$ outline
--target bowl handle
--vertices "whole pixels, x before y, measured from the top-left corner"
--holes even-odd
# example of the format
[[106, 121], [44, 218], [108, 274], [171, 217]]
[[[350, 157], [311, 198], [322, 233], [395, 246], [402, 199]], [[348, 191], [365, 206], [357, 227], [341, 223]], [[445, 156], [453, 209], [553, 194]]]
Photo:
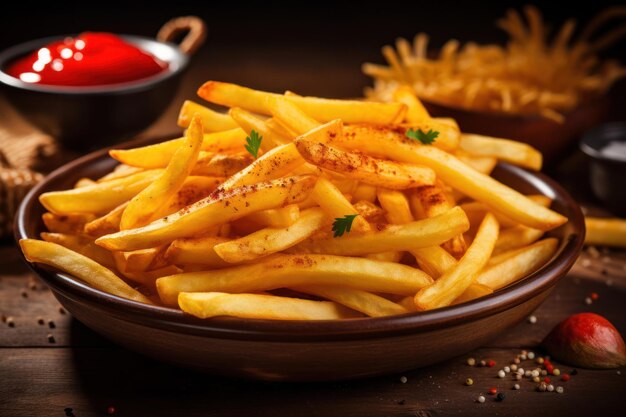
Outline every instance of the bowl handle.
[[184, 53], [191, 56], [205, 41], [207, 33], [207, 28], [205, 23], [201, 18], [194, 16], [186, 16], [171, 19], [162, 26], [156, 37], [157, 40], [163, 42], [172, 42], [176, 37], [183, 32], [188, 32], [179, 45], [179, 49]]

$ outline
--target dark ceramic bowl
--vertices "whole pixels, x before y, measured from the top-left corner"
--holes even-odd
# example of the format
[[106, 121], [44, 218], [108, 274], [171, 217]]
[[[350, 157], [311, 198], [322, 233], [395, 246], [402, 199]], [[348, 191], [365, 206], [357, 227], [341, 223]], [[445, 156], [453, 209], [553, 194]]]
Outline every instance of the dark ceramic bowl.
[[600, 150], [613, 141], [626, 142], [626, 123], [617, 122], [603, 125], [587, 132], [580, 141], [580, 148], [590, 161], [589, 172], [591, 187], [597, 198], [602, 201], [607, 208], [617, 215], [626, 216], [626, 194], [623, 189], [626, 181], [626, 160], [617, 159], [603, 154]]
[[448, 106], [424, 101], [424, 105], [433, 116], [440, 117], [453, 117], [458, 123], [462, 132], [472, 133], [517, 140], [527, 143], [539, 150], [548, 161], [558, 158], [562, 152], [575, 145], [584, 132], [605, 120], [609, 109], [610, 101], [606, 96], [586, 103], [565, 115], [564, 123], [558, 123], [544, 117], [529, 115], [512, 115], [501, 113], [476, 111]]
[[[506, 164], [500, 164], [493, 173], [495, 177], [522, 192], [545, 194], [554, 199], [553, 208], [569, 218], [569, 223], [549, 233], [562, 239], [557, 254], [547, 265], [526, 278], [491, 295], [466, 303], [431, 311], [380, 318], [367, 318], [336, 321], [283, 321], [229, 318], [198, 319], [171, 308], [146, 305], [107, 294], [86, 285], [75, 278], [38, 264], [30, 266], [51, 289], [58, 300], [74, 317], [97, 332], [130, 349], [167, 362], [217, 374], [258, 379], [303, 381], [349, 379], [403, 371], [436, 363], [460, 355], [487, 343], [505, 330], [523, 320], [544, 301], [556, 284], [570, 269], [582, 248], [585, 230], [582, 214], [578, 205], [560, 186], [545, 176]], [[16, 238], [37, 238], [44, 229], [41, 219], [44, 210], [37, 199], [42, 192], [71, 188], [77, 179], [84, 177], [98, 177], [110, 171], [117, 164], [102, 150], [79, 159], [55, 171], [26, 196], [17, 214], [15, 228]]]
[[132, 82], [102, 86], [86, 87], [76, 87], [41, 85], [27, 83], [4, 72], [9, 63], [45, 45], [66, 37], [62, 36], [50, 37], [19, 44], [0, 53], [0, 86], [11, 104], [28, 120], [34, 125], [55, 138], [65, 146], [76, 149], [94, 149], [109, 145], [130, 137], [145, 129], [161, 115], [171, 102], [174, 97], [183, 73], [188, 66], [189, 58], [176, 45], [144, 37], [124, 35], [123, 39], [154, 55], [161, 60], [168, 63], [168, 69], [154, 76]]

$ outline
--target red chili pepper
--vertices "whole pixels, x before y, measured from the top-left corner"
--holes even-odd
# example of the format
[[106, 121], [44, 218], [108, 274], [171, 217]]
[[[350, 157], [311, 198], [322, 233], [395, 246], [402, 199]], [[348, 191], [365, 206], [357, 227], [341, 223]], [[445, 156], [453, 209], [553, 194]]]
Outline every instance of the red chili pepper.
[[489, 394], [491, 395], [495, 395], [497, 392], [497, 388], [493, 387], [489, 389]]

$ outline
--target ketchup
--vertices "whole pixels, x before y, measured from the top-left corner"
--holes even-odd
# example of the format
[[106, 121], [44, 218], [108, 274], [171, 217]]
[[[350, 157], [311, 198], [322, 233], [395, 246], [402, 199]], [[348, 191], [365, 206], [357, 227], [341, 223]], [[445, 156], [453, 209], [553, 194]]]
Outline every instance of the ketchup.
[[152, 55], [125, 41], [114, 34], [107, 33], [85, 32], [76, 37], [54, 42], [10, 64], [7, 69], [8, 74], [25, 82], [36, 84], [64, 86], [96, 86], [123, 83], [143, 79], [157, 74], [167, 69], [167, 63], [161, 61]]

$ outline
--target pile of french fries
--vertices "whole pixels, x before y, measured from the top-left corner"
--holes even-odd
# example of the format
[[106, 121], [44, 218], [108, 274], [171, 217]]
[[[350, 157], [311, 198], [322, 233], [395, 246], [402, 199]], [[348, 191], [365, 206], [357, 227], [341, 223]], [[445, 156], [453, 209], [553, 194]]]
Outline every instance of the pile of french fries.
[[439, 104], [469, 109], [512, 114], [536, 114], [560, 122], [564, 120], [564, 115], [586, 101], [603, 94], [618, 80], [626, 75], [626, 68], [611, 60], [602, 62], [597, 54], [626, 34], [623, 25], [599, 36], [595, 36], [606, 22], [618, 17], [626, 17], [626, 6], [616, 6], [601, 13], [587, 25], [576, 40], [571, 41], [577, 25], [574, 19], [568, 20], [553, 38], [549, 38], [549, 25], [544, 22], [538, 8], [526, 5], [524, 12], [527, 22], [516, 10], [509, 10], [506, 16], [497, 22], [499, 27], [508, 33], [510, 39], [506, 47], [468, 43], [462, 47], [457, 40], [450, 40], [441, 48], [437, 57], [428, 56], [429, 37], [423, 33], [417, 34], [412, 45], [405, 39], [397, 39], [395, 50], [392, 46], [385, 46], [382, 51], [389, 66], [365, 63], [362, 70], [375, 80], [374, 89], [366, 89], [366, 96], [380, 100], [392, 100], [391, 94], [399, 84], [410, 85], [420, 98]]
[[558, 240], [543, 234], [566, 223], [568, 219], [549, 208], [552, 200], [542, 195], [524, 195], [489, 176], [499, 160], [534, 170], [541, 169], [541, 155], [529, 145], [508, 140], [461, 133], [454, 119], [432, 118], [409, 87], [395, 90], [393, 103], [303, 97], [290, 92], [281, 95], [259, 91], [228, 83], [208, 81], [197, 92], [205, 101], [230, 108], [223, 114], [188, 100], [182, 107], [178, 124], [186, 129], [184, 137], [138, 148], [113, 150], [109, 153], [120, 165], [100, 179], [79, 179], [74, 189], [42, 193], [39, 201], [48, 211], [42, 218], [49, 232], [41, 233], [42, 240], [26, 239], [19, 242], [27, 259], [69, 273], [98, 289], [136, 301], [175, 307], [200, 318], [219, 316], [274, 319], [319, 320], [385, 316], [439, 308], [472, 300], [510, 285], [545, 265], [557, 251]]

